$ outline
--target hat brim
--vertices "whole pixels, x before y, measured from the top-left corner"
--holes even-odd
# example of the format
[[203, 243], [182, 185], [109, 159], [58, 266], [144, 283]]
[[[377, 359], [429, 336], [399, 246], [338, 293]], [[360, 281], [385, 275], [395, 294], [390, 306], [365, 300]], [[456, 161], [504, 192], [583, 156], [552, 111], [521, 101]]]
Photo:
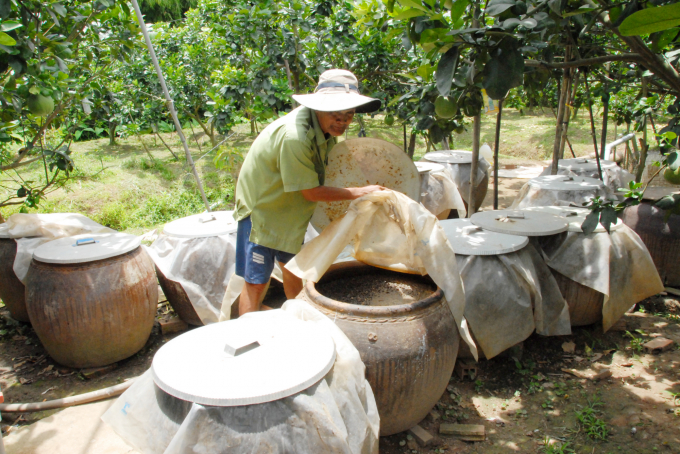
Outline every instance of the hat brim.
[[356, 113], [370, 113], [379, 110], [381, 106], [381, 101], [377, 99], [350, 92], [351, 93], [318, 93], [298, 95], [292, 95], [293, 99], [302, 105], [316, 111], [327, 112], [335, 112], [356, 109]]

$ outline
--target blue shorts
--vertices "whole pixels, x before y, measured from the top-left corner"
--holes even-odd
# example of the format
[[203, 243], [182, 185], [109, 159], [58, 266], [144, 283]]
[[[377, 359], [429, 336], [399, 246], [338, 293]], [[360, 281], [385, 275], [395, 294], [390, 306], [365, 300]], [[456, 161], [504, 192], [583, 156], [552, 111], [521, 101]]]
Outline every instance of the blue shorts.
[[247, 283], [254, 284], [263, 284], [268, 283], [275, 264], [275, 260], [284, 264], [288, 263], [295, 255], [256, 244], [249, 240], [252, 227], [251, 216], [238, 221], [236, 252], [236, 257], [235, 274], [244, 278]]

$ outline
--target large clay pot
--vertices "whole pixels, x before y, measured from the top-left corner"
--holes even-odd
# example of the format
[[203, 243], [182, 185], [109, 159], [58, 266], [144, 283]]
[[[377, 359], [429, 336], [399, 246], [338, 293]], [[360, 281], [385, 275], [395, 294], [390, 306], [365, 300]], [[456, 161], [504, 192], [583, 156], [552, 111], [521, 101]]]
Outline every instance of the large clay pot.
[[639, 235], [649, 251], [664, 284], [673, 287], [680, 286], [680, 247], [680, 216], [673, 215], [665, 222], [665, 211], [653, 206], [652, 201], [646, 200], [639, 205], [628, 207], [623, 211], [622, 221]]
[[15, 260], [17, 249], [17, 244], [14, 239], [4, 238], [0, 238], [0, 297], [14, 319], [23, 322], [29, 322], [29, 318], [25, 303], [25, 286], [17, 277], [13, 269], [13, 265]]
[[43, 263], [34, 258], [30, 266], [26, 281], [26, 305], [31, 322], [40, 340], [51, 357], [60, 364], [76, 368], [103, 366], [132, 356], [144, 346], [153, 328], [158, 296], [157, 283], [152, 261], [140, 246], [131, 251], [111, 258], [84, 263], [72, 264]]
[[197, 326], [204, 326], [200, 318], [197, 314], [186, 293], [181, 284], [166, 277], [156, 265], [155, 268], [159, 283], [168, 301], [173, 309], [183, 321], [189, 324]]
[[593, 324], [602, 320], [602, 312], [604, 300], [604, 294], [581, 284], [571, 279], [556, 271], [551, 269], [553, 275], [557, 283], [564, 298], [568, 304], [571, 323], [572, 326], [581, 326]]
[[[441, 289], [437, 289], [429, 278], [417, 276], [433, 285], [433, 293], [428, 298], [409, 304], [386, 306], [367, 306], [350, 304], [328, 298], [318, 292], [314, 283], [309, 280], [304, 289], [304, 295], [313, 305], [337, 324], [357, 348], [366, 367], [366, 377], [374, 392], [381, 421], [380, 436], [390, 435], [409, 429], [421, 421], [433, 407], [444, 392], [451, 376], [455, 363], [460, 340], [455, 322]], [[319, 283], [359, 275], [389, 275], [402, 277], [402, 274], [376, 268], [355, 262], [344, 262], [331, 267]]]

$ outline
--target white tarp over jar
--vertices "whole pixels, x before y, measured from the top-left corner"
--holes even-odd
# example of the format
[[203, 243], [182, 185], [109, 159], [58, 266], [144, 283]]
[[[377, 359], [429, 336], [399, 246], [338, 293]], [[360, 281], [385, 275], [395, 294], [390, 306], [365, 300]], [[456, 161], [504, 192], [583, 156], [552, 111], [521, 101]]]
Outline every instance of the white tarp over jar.
[[[355, 347], [332, 321], [302, 300], [288, 300], [282, 309], [248, 314], [236, 320], [196, 329], [171, 341], [165, 347], [172, 354], [183, 344], [186, 352], [175, 359], [162, 357], [163, 348], [158, 352], [151, 370], [142, 375], [111, 407], [102, 417], [128, 443], [144, 454], [178, 454], [211, 453], [248, 454], [268, 452], [272, 454], [311, 453], [378, 454], [379, 417], [373, 393], [364, 376], [365, 367]], [[234, 350], [227, 349], [224, 342], [217, 342], [213, 353], [201, 352], [201, 358], [192, 358], [191, 342], [176, 343], [183, 338], [204, 343], [206, 335], [222, 339], [232, 337], [244, 347]], [[220, 376], [210, 376], [210, 370], [228, 370], [231, 361], [241, 372], [222, 381]], [[335, 359], [328, 355], [324, 346], [329, 340]], [[297, 348], [281, 349], [291, 341]], [[253, 333], [252, 337], [237, 335], [246, 331]], [[317, 340], [311, 342], [303, 336], [316, 336]], [[265, 388], [272, 393], [269, 397], [262, 395]], [[187, 370], [181, 368], [188, 363], [195, 365]], [[215, 356], [212, 360], [202, 361], [207, 356]], [[308, 356], [315, 350], [313, 362]], [[327, 357], [332, 361], [325, 367]], [[182, 376], [176, 378], [173, 370]], [[194, 351], [203, 347], [197, 344]], [[182, 394], [183, 400], [174, 394]]]
[[80, 214], [69, 213], [29, 214], [19, 213], [9, 217], [4, 225], [3, 233], [17, 241], [17, 251], [13, 269], [20, 281], [24, 283], [34, 251], [44, 243], [60, 238], [91, 233], [114, 233], [115, 231], [96, 222]]
[[[560, 159], [558, 163], [558, 170], [556, 174], [561, 175], [585, 177], [599, 179], [599, 173], [596, 159], [592, 158], [572, 158], [570, 159]], [[618, 192], [619, 188], [628, 188], [629, 182], [634, 180], [634, 176], [617, 165], [615, 161], [601, 159], [600, 164], [604, 184], [614, 193]], [[540, 176], [551, 175], [551, 167], [547, 167]]]
[[453, 250], [435, 216], [417, 202], [400, 193], [391, 190], [374, 192], [351, 202], [345, 215], [330, 223], [318, 237], [303, 246], [302, 250], [286, 265], [287, 269], [300, 278], [318, 282], [348, 243], [353, 243], [353, 255], [357, 260], [372, 265], [397, 271], [424, 275], [428, 274], [443, 291], [462, 338], [469, 344], [473, 356], [477, 357], [477, 350], [470, 336], [464, 316], [465, 297]]
[[590, 210], [580, 208], [540, 207], [529, 210], [548, 212], [561, 216], [570, 222], [568, 232], [550, 237], [541, 238], [539, 243], [548, 266], [570, 279], [603, 294], [602, 320], [604, 332], [608, 330], [632, 305], [665, 289], [647, 248], [636, 233], [619, 221], [611, 229], [610, 234], [600, 225], [592, 234], [584, 235], [580, 227]]
[[420, 200], [424, 207], [440, 219], [445, 219], [442, 214], [448, 214], [450, 210], [456, 210], [460, 218], [466, 217], [466, 208], [457, 186], [446, 169], [443, 164], [421, 161], [415, 163], [421, 178], [421, 189]]
[[614, 193], [599, 180], [585, 177], [575, 177], [564, 175], [548, 175], [534, 178], [528, 181], [520, 190], [511, 207], [517, 209], [539, 206], [576, 206], [580, 207], [586, 204], [596, 197], [616, 200]]
[[571, 334], [568, 307], [553, 276], [540, 255], [530, 243], [528, 237], [492, 232], [473, 225], [468, 219], [454, 219], [439, 221], [456, 254], [457, 265], [462, 277], [466, 300], [464, 314], [474, 337], [487, 359], [491, 358], [529, 337], [534, 330], [539, 334], [549, 336]]
[[[444, 165], [450, 176], [457, 188], [459, 195], [465, 203], [469, 204], [472, 152], [463, 150], [445, 150], [426, 153], [421, 160], [421, 162], [432, 162]], [[478, 162], [477, 170], [474, 181], [476, 191], [475, 211], [480, 207], [488, 190], [489, 172], [490, 165], [484, 158], [480, 156]]]

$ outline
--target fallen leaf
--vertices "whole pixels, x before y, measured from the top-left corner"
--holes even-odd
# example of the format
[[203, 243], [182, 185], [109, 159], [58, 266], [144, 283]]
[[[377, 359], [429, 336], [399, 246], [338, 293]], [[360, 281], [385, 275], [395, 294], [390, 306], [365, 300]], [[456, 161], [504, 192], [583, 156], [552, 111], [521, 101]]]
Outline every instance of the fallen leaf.
[[590, 360], [593, 362], [595, 362], [602, 358], [603, 356], [603, 354], [601, 353], [595, 353]]
[[566, 342], [562, 344], [562, 348], [564, 352], [571, 353], [575, 351], [576, 344], [575, 343], [570, 341], [571, 342]]

